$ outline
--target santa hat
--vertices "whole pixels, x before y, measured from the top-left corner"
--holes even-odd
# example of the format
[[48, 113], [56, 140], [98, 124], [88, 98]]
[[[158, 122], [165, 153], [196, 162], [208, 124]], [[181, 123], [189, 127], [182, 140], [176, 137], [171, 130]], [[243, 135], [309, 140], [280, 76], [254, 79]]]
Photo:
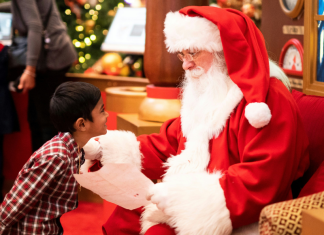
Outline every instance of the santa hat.
[[210, 52], [215, 52], [223, 50], [227, 66], [229, 76], [234, 83], [240, 88], [248, 104], [245, 109], [245, 116], [251, 125], [256, 128], [260, 128], [268, 124], [271, 118], [271, 113], [269, 107], [265, 102], [269, 87], [269, 62], [263, 36], [251, 19], [239, 11], [232, 9], [224, 9], [213, 7], [204, 6], [200, 7], [196, 6], [182, 8], [179, 12], [171, 12], [167, 14], [165, 22], [165, 27], [164, 31], [166, 38], [165, 42], [169, 52], [171, 53], [188, 49], [201, 50], [206, 50]]

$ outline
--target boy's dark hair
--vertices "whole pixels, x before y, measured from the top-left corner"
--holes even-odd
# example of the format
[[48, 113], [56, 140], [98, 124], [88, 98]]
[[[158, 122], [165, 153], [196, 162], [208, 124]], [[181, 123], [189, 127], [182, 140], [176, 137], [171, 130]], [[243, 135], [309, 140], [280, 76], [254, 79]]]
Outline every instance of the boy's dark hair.
[[50, 113], [51, 119], [54, 125], [59, 132], [68, 132], [72, 133], [75, 131], [74, 124], [78, 118], [83, 118], [87, 120], [93, 121], [91, 113], [94, 108], [100, 99], [101, 93], [99, 89], [93, 85], [88, 83], [82, 82], [66, 82], [57, 87], [51, 99], [50, 104]]

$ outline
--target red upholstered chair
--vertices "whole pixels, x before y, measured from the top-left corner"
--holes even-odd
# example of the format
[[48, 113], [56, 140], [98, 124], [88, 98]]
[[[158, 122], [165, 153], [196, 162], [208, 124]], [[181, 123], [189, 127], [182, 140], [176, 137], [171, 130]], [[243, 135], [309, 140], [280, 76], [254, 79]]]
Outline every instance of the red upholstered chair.
[[299, 198], [277, 203], [267, 206], [261, 211], [259, 223], [259, 231], [260, 235], [296, 234], [300, 234], [302, 231], [302, 214], [304, 210], [313, 209], [324, 209], [324, 126], [324, 97], [321, 97], [306, 95], [293, 89], [292, 94], [298, 105], [303, 122], [304, 127], [307, 133], [309, 140], [310, 165], [304, 176], [293, 183], [292, 188], [294, 197], [298, 197]]
[[310, 164], [309, 168], [303, 177], [294, 183], [293, 188], [295, 197], [298, 193], [301, 190], [299, 197], [308, 195], [322, 191], [324, 191], [324, 123], [324, 97], [313, 96], [304, 94], [293, 89], [292, 94], [298, 105], [302, 117], [303, 123], [309, 139], [309, 144]]

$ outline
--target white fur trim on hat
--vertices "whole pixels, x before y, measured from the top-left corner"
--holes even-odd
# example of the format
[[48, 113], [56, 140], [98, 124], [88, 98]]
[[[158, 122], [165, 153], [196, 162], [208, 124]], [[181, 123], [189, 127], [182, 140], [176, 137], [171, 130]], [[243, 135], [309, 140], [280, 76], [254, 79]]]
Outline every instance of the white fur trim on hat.
[[260, 128], [263, 127], [269, 123], [271, 118], [271, 113], [269, 108], [268, 105], [262, 102], [259, 103], [257, 102], [253, 103], [250, 103], [246, 106], [245, 111], [245, 116], [251, 125], [256, 128]]
[[184, 15], [178, 12], [169, 12], [166, 16], [164, 24], [164, 33], [166, 37], [165, 42], [169, 52], [172, 53], [179, 51], [190, 49], [199, 50], [206, 50], [210, 52], [222, 51], [223, 49], [220, 34], [218, 28], [215, 24], [208, 20], [202, 17], [192, 17]]

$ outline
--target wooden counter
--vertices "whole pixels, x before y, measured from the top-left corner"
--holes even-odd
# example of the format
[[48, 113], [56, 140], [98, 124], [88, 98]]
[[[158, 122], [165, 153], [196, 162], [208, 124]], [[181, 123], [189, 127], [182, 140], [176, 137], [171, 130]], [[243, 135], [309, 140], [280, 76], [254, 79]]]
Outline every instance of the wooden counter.
[[101, 91], [106, 91], [104, 90], [108, 87], [127, 86], [145, 86], [149, 84], [148, 78], [128, 77], [114, 76], [97, 74], [93, 74], [73, 73], [67, 73], [66, 75], [68, 80], [73, 81], [78, 81], [87, 82], [92, 84], [98, 87]]

